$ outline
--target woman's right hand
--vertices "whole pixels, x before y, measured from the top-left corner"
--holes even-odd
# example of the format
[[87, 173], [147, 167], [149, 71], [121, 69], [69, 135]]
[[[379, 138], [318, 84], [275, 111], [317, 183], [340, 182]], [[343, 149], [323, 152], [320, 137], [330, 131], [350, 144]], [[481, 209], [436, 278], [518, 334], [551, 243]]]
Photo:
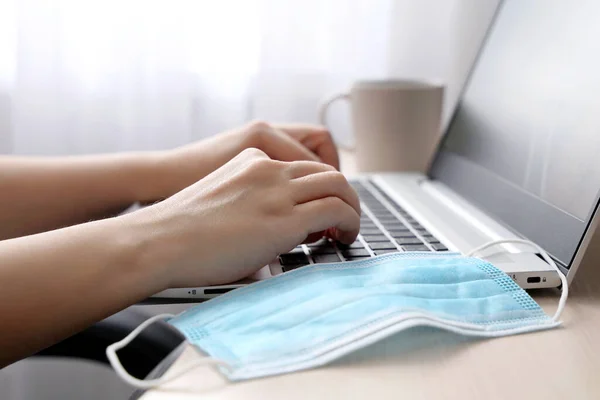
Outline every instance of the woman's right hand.
[[157, 270], [167, 287], [186, 287], [225, 284], [247, 277], [274, 259], [278, 254], [287, 252], [302, 242], [315, 240], [324, 235], [345, 243], [353, 243], [359, 231], [361, 211], [358, 196], [342, 174], [329, 165], [311, 161], [284, 162], [271, 160], [263, 151], [251, 148], [244, 151], [223, 166], [196, 183], [161, 202], [134, 213], [124, 216], [139, 234], [148, 237], [143, 256], [144, 262]]

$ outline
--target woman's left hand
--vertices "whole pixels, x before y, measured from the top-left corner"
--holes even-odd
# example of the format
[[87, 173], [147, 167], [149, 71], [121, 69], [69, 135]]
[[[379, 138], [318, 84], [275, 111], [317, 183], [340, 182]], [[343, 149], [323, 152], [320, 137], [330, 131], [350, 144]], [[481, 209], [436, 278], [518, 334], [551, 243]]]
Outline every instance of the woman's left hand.
[[153, 201], [165, 198], [191, 185], [219, 168], [247, 148], [256, 148], [262, 150], [273, 160], [286, 161], [296, 161], [305, 160], [322, 162], [330, 165], [339, 170], [339, 161], [337, 149], [328, 130], [320, 126], [300, 124], [281, 125], [255, 121], [238, 128], [218, 134], [213, 137], [170, 150], [158, 153], [154, 163], [153, 176], [148, 182], [151, 186], [141, 201]]

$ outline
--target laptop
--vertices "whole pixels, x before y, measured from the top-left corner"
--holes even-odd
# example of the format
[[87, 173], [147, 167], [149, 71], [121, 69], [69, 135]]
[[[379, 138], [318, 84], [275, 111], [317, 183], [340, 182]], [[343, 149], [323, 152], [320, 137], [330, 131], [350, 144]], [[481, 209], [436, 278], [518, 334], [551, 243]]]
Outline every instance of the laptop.
[[[312, 264], [361, 260], [381, 254], [410, 251], [443, 252], [451, 251], [465, 253], [491, 240], [514, 238], [531, 240], [546, 250], [571, 282], [598, 222], [598, 197], [600, 186], [600, 97], [600, 54], [597, 42], [600, 32], [596, 19], [600, 12], [600, 3], [594, 0], [573, 2], [560, 1], [508, 0], [500, 5], [462, 92], [456, 110], [427, 173], [388, 173], [360, 175], [348, 178], [360, 196], [362, 211], [360, 234], [353, 244], [343, 245], [326, 240], [317, 243], [298, 246], [289, 253], [283, 254], [250, 278], [230, 285], [168, 289], [154, 297], [203, 299], [213, 297], [260, 279], [266, 279]], [[496, 251], [485, 258], [509, 275], [515, 282], [525, 289], [558, 287], [561, 283], [557, 273], [529, 247], [517, 245], [504, 245], [504, 251]]]

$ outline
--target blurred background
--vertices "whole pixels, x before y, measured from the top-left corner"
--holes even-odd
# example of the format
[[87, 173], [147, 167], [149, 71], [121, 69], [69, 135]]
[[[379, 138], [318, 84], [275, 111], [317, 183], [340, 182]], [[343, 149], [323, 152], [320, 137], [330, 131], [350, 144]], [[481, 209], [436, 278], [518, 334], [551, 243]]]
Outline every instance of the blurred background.
[[[169, 148], [206, 137], [256, 118], [277, 121], [316, 122], [317, 105], [329, 94], [347, 88], [355, 78], [412, 78], [442, 81], [447, 85], [443, 119], [446, 123], [499, 0], [172, 0], [168, 1], [100, 0], [0, 0], [0, 153], [58, 155]], [[81, 362], [24, 360], [0, 372], [0, 399], [102, 398], [126, 398], [130, 390], [105, 368]], [[334, 129], [350, 138], [346, 107], [340, 104], [330, 116]]]
[[[98, 1], [56, 0], [0, 0], [0, 153], [71, 154], [171, 147], [211, 135], [254, 118], [282, 121], [316, 121], [316, 107], [325, 95], [347, 87], [354, 79], [391, 77], [437, 79], [449, 84], [446, 112], [447, 117], [498, 0], [185, 0], [163, 1], [106, 0]], [[346, 124], [344, 105], [333, 111], [333, 124]], [[347, 131], [347, 126], [339, 125], [337, 131]]]

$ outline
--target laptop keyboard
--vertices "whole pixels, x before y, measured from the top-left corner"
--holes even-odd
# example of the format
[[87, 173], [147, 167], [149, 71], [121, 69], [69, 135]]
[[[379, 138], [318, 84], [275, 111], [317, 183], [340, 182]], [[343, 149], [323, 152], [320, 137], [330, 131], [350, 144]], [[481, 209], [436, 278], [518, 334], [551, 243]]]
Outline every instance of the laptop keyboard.
[[298, 246], [290, 252], [279, 256], [279, 260], [284, 272], [289, 271], [310, 264], [353, 261], [388, 253], [414, 251], [448, 251], [447, 247], [421, 225], [408, 212], [398, 205], [372, 181], [349, 181], [360, 197], [362, 212], [360, 233], [355, 242], [348, 245], [324, 239], [312, 244]]

